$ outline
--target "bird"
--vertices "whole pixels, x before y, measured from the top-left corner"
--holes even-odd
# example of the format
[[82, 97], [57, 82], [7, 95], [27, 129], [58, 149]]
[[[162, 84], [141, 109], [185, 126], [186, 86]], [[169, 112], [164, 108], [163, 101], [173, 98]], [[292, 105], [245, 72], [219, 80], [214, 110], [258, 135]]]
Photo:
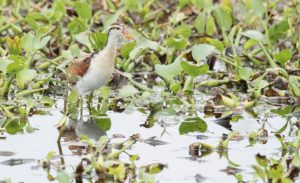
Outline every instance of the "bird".
[[[81, 57], [76, 58], [67, 65], [66, 70], [68, 80], [71, 85], [79, 94], [82, 98], [88, 94], [92, 94], [93, 91], [105, 85], [113, 74], [114, 69], [115, 57], [116, 59], [118, 45], [126, 38], [126, 39], [130, 40], [134, 39], [132, 35], [128, 33], [125, 25], [116, 23], [111, 25], [108, 29], [107, 40], [105, 47], [101, 50], [97, 52], [87, 54]], [[81, 99], [81, 115], [83, 106]]]

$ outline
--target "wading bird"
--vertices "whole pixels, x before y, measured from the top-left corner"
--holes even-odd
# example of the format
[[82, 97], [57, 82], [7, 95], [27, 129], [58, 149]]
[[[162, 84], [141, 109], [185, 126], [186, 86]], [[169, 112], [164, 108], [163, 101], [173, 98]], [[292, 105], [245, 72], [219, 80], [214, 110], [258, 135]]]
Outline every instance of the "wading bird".
[[[82, 57], [76, 58], [68, 65], [66, 70], [67, 72], [68, 79], [71, 84], [78, 92], [82, 99], [86, 94], [91, 94], [95, 90], [106, 84], [109, 79], [112, 75], [114, 69], [114, 65], [118, 46], [122, 41], [124, 37], [128, 39], [133, 39], [133, 36], [128, 33], [124, 24], [114, 24], [109, 27], [108, 32], [108, 36], [106, 45], [103, 50], [99, 51], [100, 52], [91, 53]], [[82, 118], [83, 103], [81, 98], [81, 116]]]
[[[83, 117], [83, 97], [90, 93], [92, 98], [92, 92], [97, 89], [106, 84], [112, 75], [114, 69], [115, 57], [116, 59], [118, 45], [122, 42], [124, 38], [133, 39], [133, 36], [128, 33], [124, 24], [114, 24], [109, 27], [107, 41], [106, 45], [103, 50], [80, 57], [73, 60], [67, 66], [66, 71], [66, 75], [68, 80], [72, 87], [76, 89], [80, 96], [80, 121]], [[65, 125], [60, 128], [59, 138], [58, 136], [58, 143], [60, 140], [65, 127]], [[64, 112], [67, 113], [67, 103], [68, 89], [67, 91], [64, 107]]]

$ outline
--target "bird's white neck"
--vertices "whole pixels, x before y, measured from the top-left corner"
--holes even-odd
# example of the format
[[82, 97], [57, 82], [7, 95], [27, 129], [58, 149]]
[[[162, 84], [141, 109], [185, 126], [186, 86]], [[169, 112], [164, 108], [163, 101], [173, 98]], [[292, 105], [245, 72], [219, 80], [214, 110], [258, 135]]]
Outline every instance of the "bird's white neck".
[[107, 43], [105, 49], [105, 51], [109, 54], [111, 58], [115, 58], [117, 49], [118, 41], [119, 41], [117, 37], [112, 35], [108, 37]]

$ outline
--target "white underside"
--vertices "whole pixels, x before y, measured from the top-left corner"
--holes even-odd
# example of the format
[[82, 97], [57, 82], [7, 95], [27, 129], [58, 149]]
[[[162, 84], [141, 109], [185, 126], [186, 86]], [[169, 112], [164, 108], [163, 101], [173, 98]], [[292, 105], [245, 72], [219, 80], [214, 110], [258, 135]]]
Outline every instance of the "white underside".
[[[99, 53], [91, 63], [91, 64], [86, 74], [77, 82], [76, 87], [79, 94], [83, 96], [90, 93], [91, 92], [106, 84], [110, 78], [113, 72], [114, 64], [114, 56], [113, 58], [105, 57], [105, 56], [102, 51], [102, 53]], [[101, 58], [108, 58], [105, 60], [98, 60]]]

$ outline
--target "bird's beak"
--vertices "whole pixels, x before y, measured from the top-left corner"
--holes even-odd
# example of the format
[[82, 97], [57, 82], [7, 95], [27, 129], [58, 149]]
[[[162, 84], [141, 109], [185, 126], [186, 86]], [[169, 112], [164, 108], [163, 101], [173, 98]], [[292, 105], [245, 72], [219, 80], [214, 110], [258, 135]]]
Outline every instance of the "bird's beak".
[[128, 39], [134, 39], [133, 35], [129, 34], [127, 31], [123, 31], [123, 35]]

